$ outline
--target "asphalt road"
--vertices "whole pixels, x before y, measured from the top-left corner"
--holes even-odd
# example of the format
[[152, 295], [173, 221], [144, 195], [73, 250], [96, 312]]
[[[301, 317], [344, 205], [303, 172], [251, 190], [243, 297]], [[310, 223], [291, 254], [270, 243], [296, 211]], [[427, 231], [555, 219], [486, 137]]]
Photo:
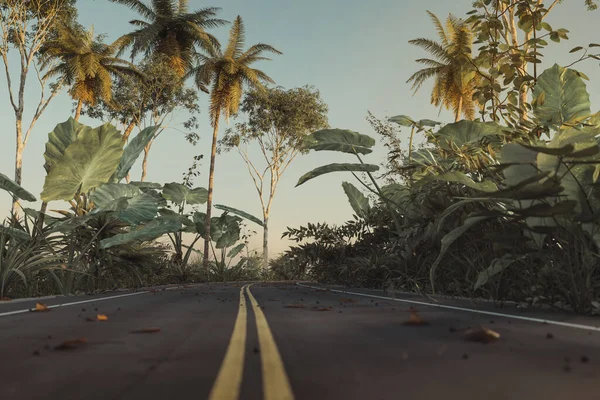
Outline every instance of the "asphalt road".
[[[454, 300], [437, 301], [412, 295], [387, 299], [379, 292], [353, 290], [351, 294], [303, 287], [293, 284], [256, 284], [249, 286], [238, 284], [212, 284], [97, 296], [61, 297], [40, 300], [51, 310], [29, 312], [36, 300], [5, 302], [0, 305], [0, 400], [141, 399], [265, 399], [269, 400], [302, 399], [511, 399], [600, 399], [600, 320], [546, 311], [522, 311], [509, 307], [498, 309], [490, 305]], [[469, 329], [484, 327], [500, 335], [484, 334], [491, 342], [485, 344], [470, 340]]]

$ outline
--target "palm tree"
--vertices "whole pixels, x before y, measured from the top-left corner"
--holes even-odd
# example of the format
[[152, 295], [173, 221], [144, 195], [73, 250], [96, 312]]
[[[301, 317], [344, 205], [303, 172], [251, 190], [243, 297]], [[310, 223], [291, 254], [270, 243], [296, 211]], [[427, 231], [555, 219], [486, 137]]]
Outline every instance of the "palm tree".
[[113, 78], [117, 76], [133, 75], [141, 77], [135, 66], [129, 62], [116, 57], [117, 48], [116, 44], [107, 45], [96, 40], [93, 28], [86, 30], [80, 27], [65, 25], [59, 25], [57, 28], [56, 37], [44, 44], [40, 51], [42, 69], [50, 68], [44, 77], [60, 76], [70, 88], [69, 95], [78, 102], [75, 117], [75, 121], [79, 119], [83, 104], [87, 103], [93, 106], [101, 99], [108, 104], [112, 104], [112, 96]]
[[131, 47], [131, 59], [142, 52], [147, 57], [158, 55], [164, 56], [171, 67], [182, 77], [191, 69], [193, 65], [196, 46], [205, 49], [214, 46], [218, 46], [218, 41], [211, 35], [207, 33], [205, 29], [218, 27], [226, 23], [226, 21], [214, 18], [220, 9], [216, 7], [207, 7], [194, 12], [188, 12], [188, 0], [151, 0], [150, 7], [139, 0], [109, 0], [115, 3], [124, 4], [139, 14], [146, 20], [133, 20], [129, 23], [139, 28], [134, 31], [121, 37], [119, 40], [121, 52], [127, 47]]
[[257, 61], [270, 59], [261, 55], [267, 51], [277, 54], [283, 54], [269, 45], [260, 43], [252, 46], [244, 51], [245, 30], [242, 18], [238, 16], [231, 27], [228, 45], [224, 52], [217, 46], [208, 46], [206, 50], [207, 55], [197, 54], [199, 65], [189, 73], [194, 77], [196, 85], [202, 90], [206, 90], [210, 85], [210, 103], [209, 110], [213, 132], [209, 177], [207, 208], [205, 224], [205, 237], [203, 266], [208, 269], [211, 215], [215, 162], [220, 117], [222, 113], [228, 122], [230, 116], [237, 113], [244, 90], [244, 86], [255, 88], [263, 88], [263, 83], [275, 83], [272, 79], [261, 70], [251, 68], [250, 65]]
[[422, 58], [415, 61], [428, 66], [412, 75], [407, 82], [412, 82], [416, 93], [423, 83], [431, 77], [435, 80], [431, 96], [431, 103], [437, 107], [443, 107], [454, 110], [455, 121], [460, 120], [462, 114], [466, 119], [474, 119], [478, 103], [472, 97], [480, 79], [478, 74], [472, 66], [472, 49], [473, 35], [468, 25], [463, 21], [450, 14], [446, 22], [445, 29], [435, 14], [427, 11], [434, 23], [441, 43], [428, 39], [422, 38], [412, 40], [408, 42], [428, 51], [435, 59]]

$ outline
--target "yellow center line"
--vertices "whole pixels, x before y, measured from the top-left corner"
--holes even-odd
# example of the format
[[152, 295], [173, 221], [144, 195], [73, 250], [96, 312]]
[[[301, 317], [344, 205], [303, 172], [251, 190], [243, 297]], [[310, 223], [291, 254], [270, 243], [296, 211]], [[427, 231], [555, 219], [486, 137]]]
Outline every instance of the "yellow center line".
[[250, 291], [250, 284], [245, 288], [248, 296], [253, 307], [255, 316], [259, 342], [261, 359], [263, 384], [263, 398], [266, 400], [294, 400], [292, 390], [279, 352], [265, 316], [256, 300]]
[[209, 400], [238, 400], [242, 381], [246, 346], [247, 326], [247, 311], [244, 293], [245, 285], [240, 290], [240, 305], [233, 331], [225, 357], [214, 385], [209, 396]]

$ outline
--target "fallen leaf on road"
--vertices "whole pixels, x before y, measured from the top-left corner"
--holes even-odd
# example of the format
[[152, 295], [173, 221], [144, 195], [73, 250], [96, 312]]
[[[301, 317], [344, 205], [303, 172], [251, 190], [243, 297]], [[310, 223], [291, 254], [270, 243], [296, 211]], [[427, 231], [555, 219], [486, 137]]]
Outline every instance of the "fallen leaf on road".
[[50, 308], [49, 308], [45, 305], [42, 303], [38, 303], [40, 302], [36, 303], [35, 309], [31, 310], [37, 312], [43, 312], [50, 311]]
[[312, 307], [311, 310], [316, 311], [332, 311], [332, 307], [323, 307], [325, 308], [317, 307]]
[[137, 334], [154, 333], [160, 332], [160, 328], [145, 328], [143, 329], [131, 331], [131, 333]]
[[85, 338], [80, 338], [78, 339], [70, 340], [66, 341], [59, 345], [54, 348], [56, 350], [69, 350], [78, 348], [87, 343], [87, 339]]
[[288, 305], [285, 305], [284, 308], [305, 308], [305, 305], [301, 304], [292, 304]]
[[423, 320], [418, 314], [416, 311], [410, 311], [410, 316], [408, 320], [404, 322], [404, 326], [405, 325], [417, 326], [428, 325], [428, 322]]
[[349, 298], [342, 298], [344, 299], [339, 299], [340, 303], [355, 303], [356, 301], [356, 300]]
[[100, 321], [104, 321], [108, 320], [108, 317], [106, 315], [102, 314], [98, 314], [97, 316], [97, 320]]
[[11, 301], [11, 299], [7, 297], [4, 297], [3, 296], [2, 301]]
[[86, 320], [88, 322], [95, 322], [96, 320], [96, 319], [89, 317], [87, 317]]
[[500, 338], [500, 334], [490, 329], [479, 327], [481, 328], [467, 330], [465, 334], [466, 340], [475, 342], [484, 343], [490, 343], [495, 341]]

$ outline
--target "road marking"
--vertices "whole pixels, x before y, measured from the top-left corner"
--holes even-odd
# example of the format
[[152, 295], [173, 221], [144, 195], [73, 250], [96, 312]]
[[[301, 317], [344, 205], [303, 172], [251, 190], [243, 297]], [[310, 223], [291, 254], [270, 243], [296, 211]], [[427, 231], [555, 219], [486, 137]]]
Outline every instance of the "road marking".
[[287, 375], [279, 352], [265, 316], [256, 300], [250, 290], [250, 284], [246, 288], [246, 292], [253, 307], [257, 327], [260, 350], [263, 385], [263, 400], [293, 400], [294, 398], [288, 376]]
[[[393, 298], [375, 295], [366, 294], [340, 290], [325, 288], [333, 292], [372, 298], [390, 300], [400, 302], [427, 306], [458, 311], [508, 318], [532, 322], [543, 323], [551, 325], [560, 326], [577, 329], [600, 332], [600, 327], [580, 324], [549, 320], [537, 318], [501, 313], [453, 306], [410, 300]], [[323, 287], [318, 287], [296, 283], [296, 285], [307, 288], [324, 290]]]
[[[102, 301], [119, 298], [144, 294], [149, 293], [149, 291], [140, 291], [142, 292], [137, 292], [125, 294], [106, 297], [100, 298], [91, 299], [79, 301], [48, 306], [48, 308], [52, 308], [65, 307], [75, 305]], [[0, 317], [30, 312], [31, 309], [26, 309], [18, 310], [0, 313]]]
[[216, 380], [209, 396], [209, 400], [236, 400], [239, 398], [243, 374], [246, 347], [247, 325], [247, 312], [244, 291], [247, 286], [243, 286], [240, 290], [240, 299], [239, 308], [232, 336], [229, 343], [228, 348]]

